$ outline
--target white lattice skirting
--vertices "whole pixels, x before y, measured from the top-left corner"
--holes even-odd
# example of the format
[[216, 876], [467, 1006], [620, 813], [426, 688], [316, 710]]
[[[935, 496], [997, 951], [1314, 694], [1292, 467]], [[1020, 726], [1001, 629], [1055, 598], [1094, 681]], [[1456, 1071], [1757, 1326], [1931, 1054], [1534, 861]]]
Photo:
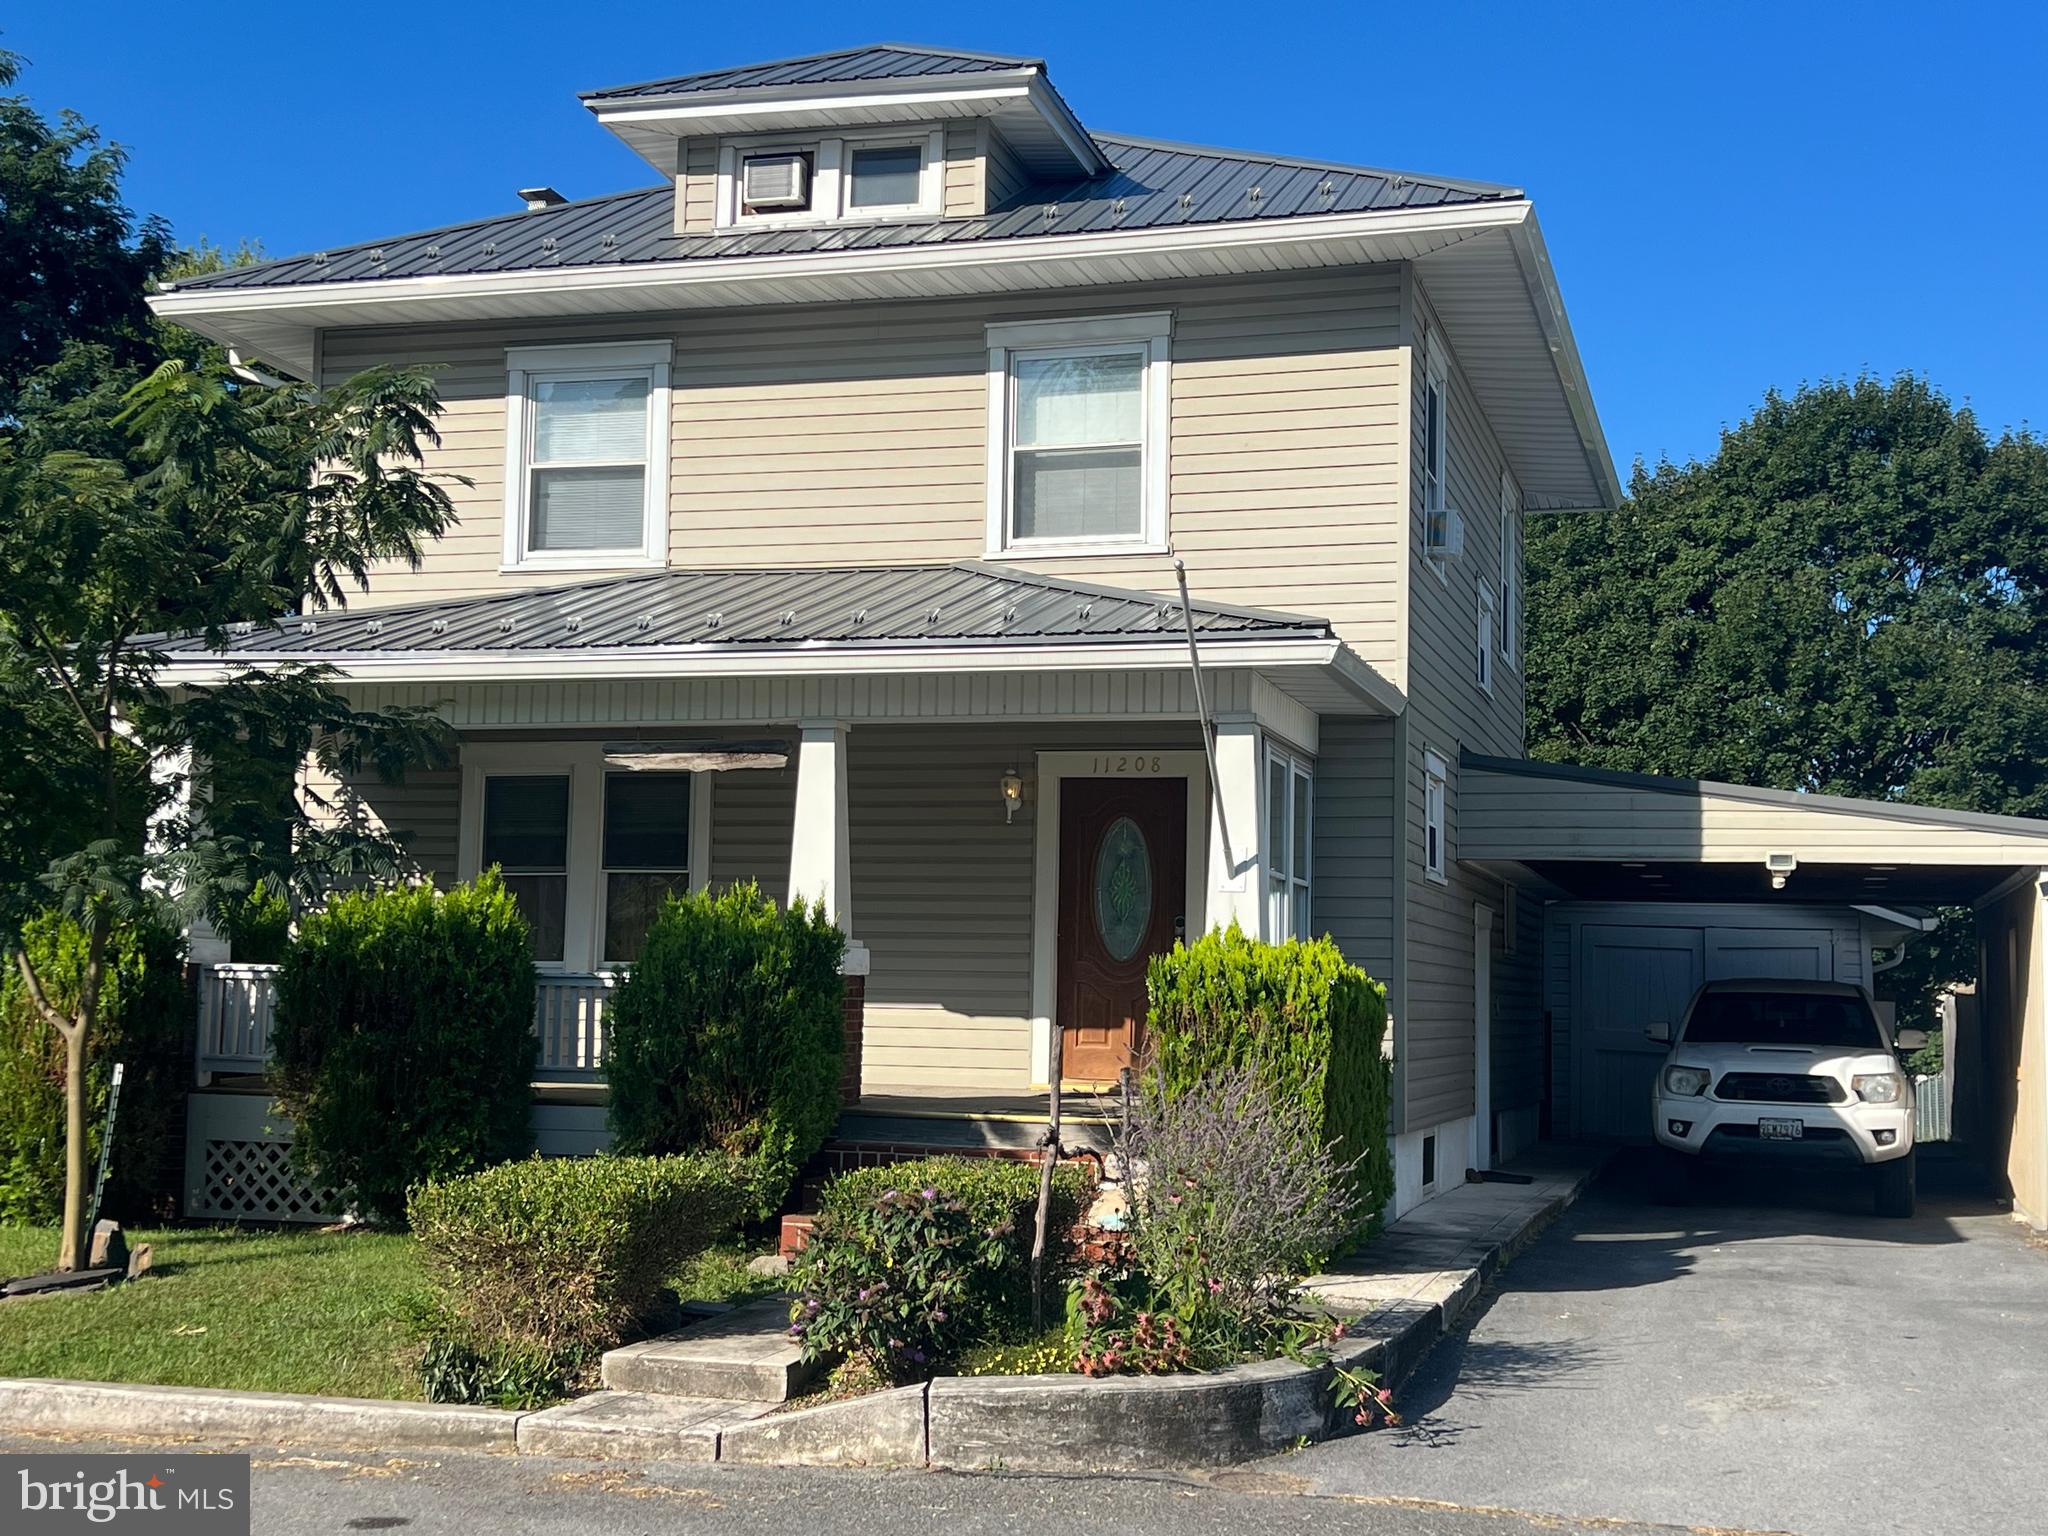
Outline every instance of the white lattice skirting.
[[185, 1211], [187, 1217], [272, 1222], [328, 1223], [340, 1218], [340, 1200], [333, 1191], [318, 1189], [294, 1170], [288, 1158], [293, 1128], [262, 1094], [192, 1093], [188, 1098]]

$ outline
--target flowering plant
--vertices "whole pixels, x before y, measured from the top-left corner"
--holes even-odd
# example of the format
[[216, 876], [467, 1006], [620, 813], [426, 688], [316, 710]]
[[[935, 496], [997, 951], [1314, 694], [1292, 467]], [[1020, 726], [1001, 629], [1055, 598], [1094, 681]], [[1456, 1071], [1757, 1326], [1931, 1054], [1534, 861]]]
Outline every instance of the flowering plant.
[[1001, 1303], [1001, 1282], [1009, 1257], [1010, 1222], [983, 1224], [957, 1199], [929, 1187], [912, 1190], [888, 1189], [863, 1207], [823, 1215], [791, 1271], [797, 1294], [792, 1306], [790, 1331], [806, 1361], [839, 1357], [891, 1384], [925, 1379], [984, 1332]]

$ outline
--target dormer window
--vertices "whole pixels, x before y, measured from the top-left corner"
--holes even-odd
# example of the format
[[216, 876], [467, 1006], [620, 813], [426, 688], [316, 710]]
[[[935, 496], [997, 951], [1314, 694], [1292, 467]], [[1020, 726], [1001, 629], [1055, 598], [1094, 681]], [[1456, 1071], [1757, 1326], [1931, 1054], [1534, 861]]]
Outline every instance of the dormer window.
[[720, 152], [717, 207], [719, 228], [879, 221], [940, 216], [943, 210], [945, 157], [943, 129], [919, 126], [798, 139], [755, 137], [726, 140]]

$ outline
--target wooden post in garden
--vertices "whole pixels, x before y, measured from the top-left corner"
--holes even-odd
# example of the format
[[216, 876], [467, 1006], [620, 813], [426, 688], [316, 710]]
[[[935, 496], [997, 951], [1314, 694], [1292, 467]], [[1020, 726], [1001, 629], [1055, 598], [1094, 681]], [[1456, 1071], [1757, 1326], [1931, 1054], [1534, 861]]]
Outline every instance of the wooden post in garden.
[[1044, 1273], [1055, 1168], [1060, 1156], [1061, 1106], [1061, 1080], [1063, 1068], [1063, 1030], [1055, 1020], [1051, 1031], [1049, 1065], [1049, 1111], [1042, 1155], [1035, 1230], [1031, 1259], [1032, 1310], [1034, 1329], [1042, 1333], [1046, 1325], [1044, 1306]]

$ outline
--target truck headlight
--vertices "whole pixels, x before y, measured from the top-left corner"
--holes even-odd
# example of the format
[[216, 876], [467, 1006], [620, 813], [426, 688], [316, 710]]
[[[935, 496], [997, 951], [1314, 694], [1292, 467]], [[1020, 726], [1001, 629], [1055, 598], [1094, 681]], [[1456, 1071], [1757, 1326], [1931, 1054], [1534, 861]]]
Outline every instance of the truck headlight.
[[1692, 1097], [1704, 1094], [1711, 1080], [1711, 1074], [1707, 1069], [1691, 1066], [1675, 1065], [1665, 1068], [1663, 1075], [1663, 1083], [1666, 1094], [1677, 1097]]
[[1901, 1102], [1905, 1095], [1905, 1080], [1902, 1074], [1888, 1072], [1872, 1074], [1857, 1074], [1852, 1077], [1852, 1085], [1859, 1098], [1867, 1103], [1892, 1104]]

